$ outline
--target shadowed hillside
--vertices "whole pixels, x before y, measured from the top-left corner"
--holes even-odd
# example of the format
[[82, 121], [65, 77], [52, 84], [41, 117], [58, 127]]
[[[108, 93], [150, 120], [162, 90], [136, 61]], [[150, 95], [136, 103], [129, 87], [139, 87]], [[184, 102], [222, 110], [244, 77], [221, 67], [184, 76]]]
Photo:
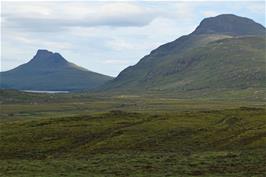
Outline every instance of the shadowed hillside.
[[38, 50], [38, 51], [34, 58], [27, 63], [19, 66], [9, 71], [1, 72], [1, 88], [9, 88], [23, 90], [65, 90], [69, 91], [76, 90], [85, 90], [94, 89], [99, 86], [112, 79], [112, 77], [107, 76], [93, 72], [87, 70], [65, 60], [61, 55], [57, 53], [53, 53], [46, 50]]

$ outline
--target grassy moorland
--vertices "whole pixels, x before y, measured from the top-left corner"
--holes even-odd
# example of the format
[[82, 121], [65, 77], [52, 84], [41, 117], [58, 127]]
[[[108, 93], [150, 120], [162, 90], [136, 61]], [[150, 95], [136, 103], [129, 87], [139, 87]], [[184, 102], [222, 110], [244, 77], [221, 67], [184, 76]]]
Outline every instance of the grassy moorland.
[[262, 177], [266, 175], [266, 111], [264, 102], [237, 100], [239, 101], [226, 101], [215, 99], [202, 99], [194, 100], [160, 97], [129, 95], [112, 96], [104, 95], [89, 95], [85, 93], [73, 94], [23, 94], [13, 91], [1, 91], [1, 98], [0, 125], [1, 131], [0, 154], [0, 176], [56, 176], [90, 176], [94, 177], [131, 176], [143, 177], [152, 176], [167, 176], [188, 177], [192, 176], [213, 177], [229, 176], [234, 177]]

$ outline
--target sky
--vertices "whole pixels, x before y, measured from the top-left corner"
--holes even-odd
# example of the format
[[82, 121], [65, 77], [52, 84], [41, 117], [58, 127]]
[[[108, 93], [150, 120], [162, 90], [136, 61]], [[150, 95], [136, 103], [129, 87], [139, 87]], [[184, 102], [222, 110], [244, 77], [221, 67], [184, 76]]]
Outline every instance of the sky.
[[58, 52], [69, 61], [90, 70], [112, 76], [117, 76], [122, 70], [131, 65], [135, 64], [143, 57], [162, 44], [172, 41], [183, 35], [191, 33], [198, 25], [202, 19], [222, 14], [234, 14], [250, 18], [259, 23], [265, 26], [265, 1], [159, 1], [66, 1], [62, 2], [58, 1], [35, 2], [31, 1], [1, 1], [1, 71], [5, 71], [27, 62], [35, 55], [38, 49], [46, 49], [54, 52]]

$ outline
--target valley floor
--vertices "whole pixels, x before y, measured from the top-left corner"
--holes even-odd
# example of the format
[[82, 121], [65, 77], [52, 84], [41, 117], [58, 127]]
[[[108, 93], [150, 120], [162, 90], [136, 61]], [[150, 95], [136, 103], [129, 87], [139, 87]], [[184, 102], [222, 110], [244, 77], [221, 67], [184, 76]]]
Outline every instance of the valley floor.
[[132, 96], [107, 97], [84, 97], [78, 98], [69, 96], [65, 99], [54, 96], [44, 101], [43, 97], [37, 94], [31, 98], [23, 101], [6, 99], [1, 103], [0, 124], [1, 128], [0, 157], [0, 176], [41, 176], [45, 177], [50, 176], [87, 176], [96, 177], [131, 176], [137, 177], [158, 176], [189, 177], [193, 176], [212, 177], [228, 176], [233, 177], [266, 177], [266, 110], [263, 102], [225, 101], [164, 99], [166, 98], [148, 98]]

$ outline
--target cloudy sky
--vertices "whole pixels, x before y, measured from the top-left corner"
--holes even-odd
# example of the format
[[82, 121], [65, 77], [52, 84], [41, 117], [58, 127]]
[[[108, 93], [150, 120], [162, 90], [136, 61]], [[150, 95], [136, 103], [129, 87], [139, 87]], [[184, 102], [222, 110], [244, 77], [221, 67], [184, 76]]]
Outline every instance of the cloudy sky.
[[66, 59], [90, 70], [109, 75], [115, 76], [123, 69], [128, 66], [137, 63], [141, 58], [152, 50], [160, 45], [173, 40], [185, 34], [191, 33], [203, 18], [213, 16], [224, 13], [230, 13], [251, 18], [265, 26], [265, 1], [229, 1], [217, 2], [195, 1], [188, 2], [182, 1], [160, 2], [138, 1], [102, 2], [104, 1], [62, 2], [23, 2], [1, 2], [1, 71], [5, 71], [13, 68], [30, 60], [38, 49], [47, 49], [52, 51], [61, 53]]

